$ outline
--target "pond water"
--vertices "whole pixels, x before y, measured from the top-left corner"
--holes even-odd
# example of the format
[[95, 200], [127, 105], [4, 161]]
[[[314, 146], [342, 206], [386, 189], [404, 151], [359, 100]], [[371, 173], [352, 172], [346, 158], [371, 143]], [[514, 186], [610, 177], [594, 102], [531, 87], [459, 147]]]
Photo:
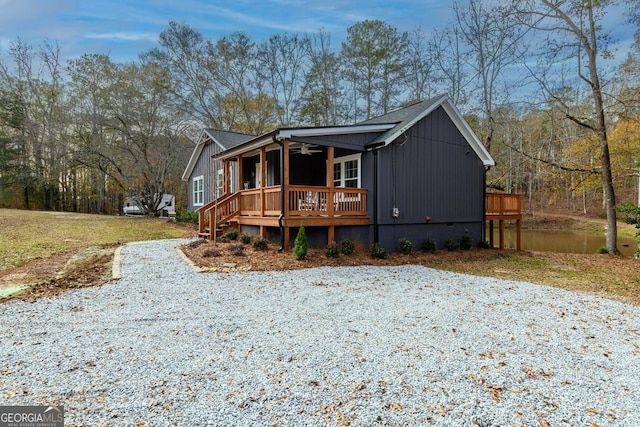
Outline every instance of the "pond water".
[[[587, 233], [580, 233], [552, 230], [521, 230], [521, 245], [523, 250], [565, 253], [593, 254], [598, 253], [599, 249], [605, 246], [605, 237]], [[628, 256], [633, 256], [637, 246], [637, 240], [633, 238], [623, 237], [618, 237], [618, 248], [623, 255]], [[516, 229], [505, 229], [505, 248], [516, 248]], [[494, 229], [494, 246], [499, 246], [499, 231], [497, 225]]]

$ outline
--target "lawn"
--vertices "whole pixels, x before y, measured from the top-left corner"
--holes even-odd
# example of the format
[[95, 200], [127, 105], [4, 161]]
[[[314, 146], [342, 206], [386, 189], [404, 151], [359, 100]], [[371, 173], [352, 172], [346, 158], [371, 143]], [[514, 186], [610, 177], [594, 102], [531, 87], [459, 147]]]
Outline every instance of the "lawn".
[[96, 246], [114, 246], [126, 242], [183, 237], [184, 229], [171, 224], [165, 219], [142, 218], [56, 212], [31, 211], [7, 209], [0, 209], [0, 270], [15, 266], [33, 259], [47, 258], [54, 254]]

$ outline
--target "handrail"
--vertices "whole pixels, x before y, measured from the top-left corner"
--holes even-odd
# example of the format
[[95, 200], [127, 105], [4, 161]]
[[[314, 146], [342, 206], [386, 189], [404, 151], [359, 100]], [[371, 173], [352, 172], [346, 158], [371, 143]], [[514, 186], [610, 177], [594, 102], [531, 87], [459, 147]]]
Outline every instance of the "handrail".
[[[199, 224], [199, 233], [204, 233], [208, 223], [212, 234], [217, 227], [217, 224], [226, 221], [230, 218], [238, 214], [239, 207], [237, 202], [235, 203], [236, 207], [233, 213], [228, 213], [223, 217], [220, 216], [230, 209], [229, 205], [233, 203], [238, 197], [238, 193], [230, 193], [216, 199], [197, 209]], [[218, 212], [219, 214], [216, 222], [213, 218], [216, 206], [218, 207]], [[226, 209], [222, 207], [226, 205]]]
[[[218, 224], [222, 223], [239, 214], [240, 209], [239, 198], [239, 193], [235, 192], [225, 197], [216, 205], [208, 210], [209, 214], [209, 224], [213, 224], [211, 227], [212, 234], [218, 228]], [[214, 218], [214, 213], [216, 214], [217, 218]]]

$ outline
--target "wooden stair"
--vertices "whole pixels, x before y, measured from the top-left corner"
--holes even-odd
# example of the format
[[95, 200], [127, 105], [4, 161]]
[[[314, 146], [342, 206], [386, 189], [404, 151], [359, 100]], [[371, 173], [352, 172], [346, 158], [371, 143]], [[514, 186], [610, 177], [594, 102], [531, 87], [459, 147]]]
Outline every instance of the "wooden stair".
[[[220, 237], [224, 235], [230, 228], [234, 228], [239, 230], [239, 224], [237, 220], [229, 220], [223, 224], [215, 230], [215, 236]], [[203, 238], [208, 240], [212, 240], [211, 237], [211, 232], [210, 228], [206, 228], [203, 232], [198, 233], [198, 237]]]

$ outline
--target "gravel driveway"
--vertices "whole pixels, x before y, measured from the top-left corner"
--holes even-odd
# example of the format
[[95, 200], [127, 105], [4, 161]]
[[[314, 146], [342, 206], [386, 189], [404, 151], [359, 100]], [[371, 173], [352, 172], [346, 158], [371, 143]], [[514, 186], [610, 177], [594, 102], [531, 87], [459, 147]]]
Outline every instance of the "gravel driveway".
[[70, 291], [58, 297], [30, 302], [14, 301], [0, 306], [0, 405], [63, 404], [67, 426], [325, 426], [421, 425], [464, 426], [575, 426], [640, 425], [640, 313], [639, 307], [537, 285], [450, 273], [417, 266], [320, 268], [285, 272], [197, 273], [173, 249], [185, 241], [169, 240], [124, 246], [122, 251], [121, 278], [104, 286]]

